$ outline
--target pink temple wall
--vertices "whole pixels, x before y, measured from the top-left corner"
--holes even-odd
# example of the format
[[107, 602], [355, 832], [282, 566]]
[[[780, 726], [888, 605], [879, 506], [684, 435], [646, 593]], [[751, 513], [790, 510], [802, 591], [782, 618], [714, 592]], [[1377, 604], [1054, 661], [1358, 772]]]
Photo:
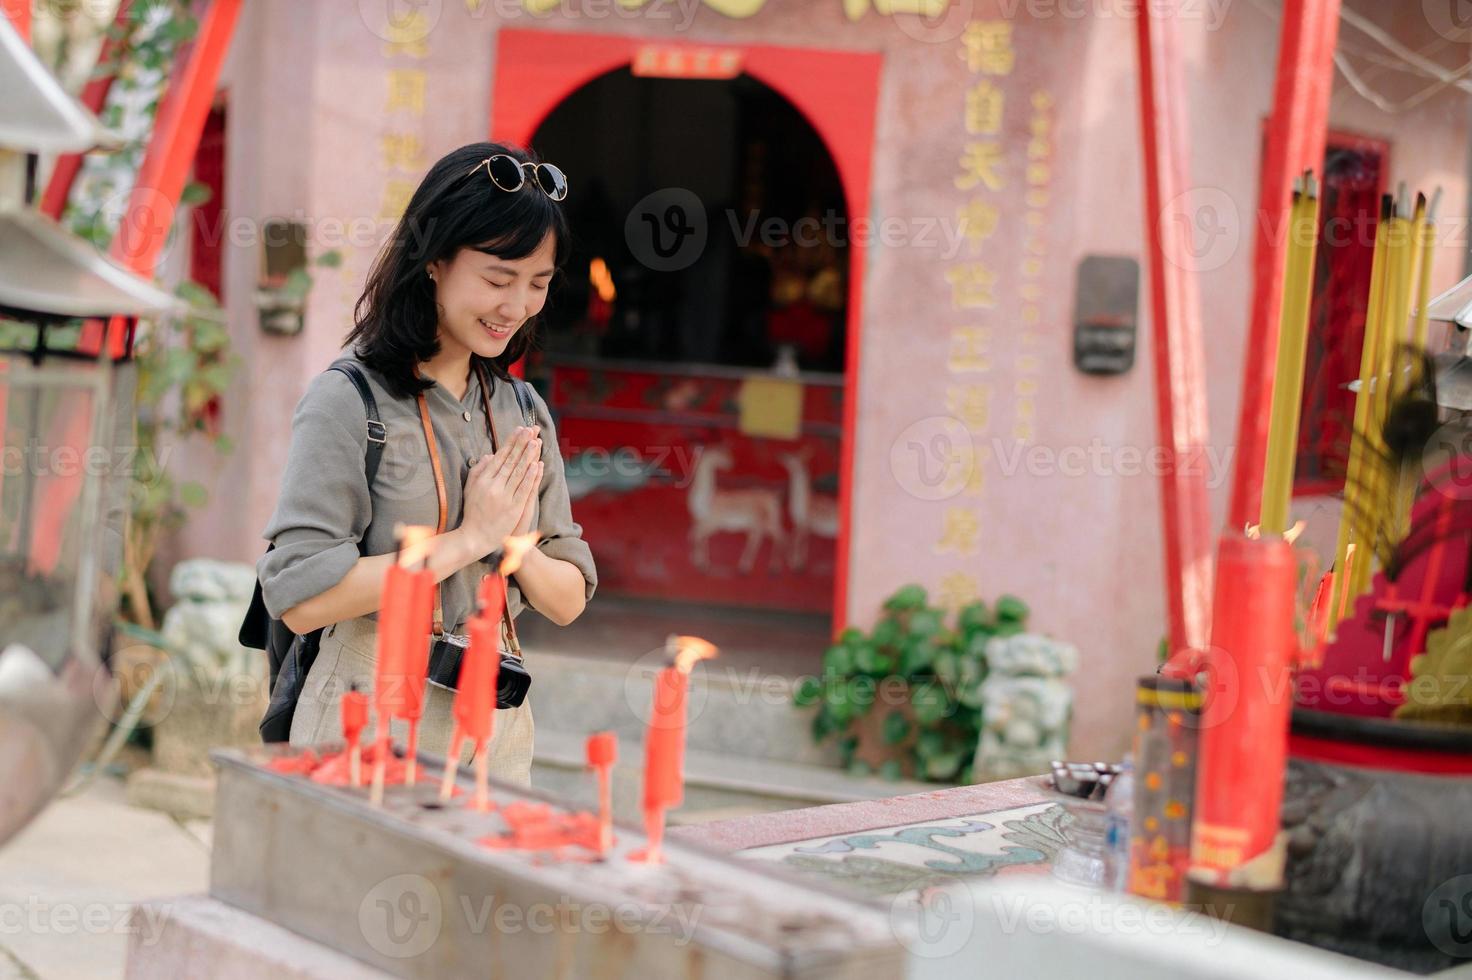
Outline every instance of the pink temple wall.
[[[1022, 212], [999, 193], [1003, 228], [975, 255], [997, 270], [996, 307], [980, 315], [952, 310], [944, 268], [957, 262], [927, 248], [871, 248], [864, 294], [848, 617], [865, 625], [892, 588], [914, 579], [935, 590], [951, 572], [969, 573], [983, 598], [1013, 592], [1032, 605], [1034, 628], [1075, 642], [1082, 652], [1072, 754], [1112, 759], [1125, 749], [1133, 676], [1151, 669], [1164, 626], [1157, 480], [1118, 472], [1153, 445], [1153, 381], [1144, 308], [1135, 367], [1121, 378], [1089, 378], [1071, 367], [1073, 284], [1078, 259], [1092, 253], [1140, 256], [1142, 233], [1133, 28], [1124, 17], [1054, 17], [1015, 21], [1016, 67], [1003, 84], [1009, 100], [1004, 138], [1014, 150], [1026, 143], [1026, 96], [1041, 87], [1057, 100], [1040, 320], [1024, 340], [1018, 286]], [[378, 215], [386, 178], [379, 141], [389, 130], [418, 132], [426, 165], [456, 145], [485, 137], [498, 24], [534, 29], [628, 33], [711, 42], [816, 45], [882, 51], [884, 59], [870, 199], [873, 217], [954, 219], [965, 85], [973, 81], [957, 41], [919, 42], [873, 11], [850, 23], [837, 0], [771, 0], [751, 19], [733, 20], [700, 6], [683, 32], [677, 6], [666, 21], [632, 16], [497, 19], [498, 4], [443, 3], [421, 61], [389, 55], [352, 6], [261, 0], [245, 10], [226, 75], [230, 98], [227, 210], [237, 219], [299, 214], [315, 224], [318, 248], [338, 247], [343, 268], [318, 270], [304, 336], [278, 339], [260, 333], [250, 299], [260, 259], [257, 247], [227, 250], [225, 277], [232, 333], [246, 366], [226, 400], [225, 423], [238, 448], [221, 462], [193, 452], [189, 464], [212, 491], [213, 503], [180, 534], [175, 553], [254, 561], [274, 500], [294, 403], [311, 377], [330, 361], [351, 321], [351, 307], [376, 249], [376, 239], [344, 241], [354, 217]], [[1226, 200], [1237, 209], [1238, 244], [1211, 255], [1200, 277], [1208, 370], [1211, 443], [1225, 462], [1235, 427], [1251, 258], [1245, 223], [1255, 203], [1260, 124], [1271, 94], [1276, 24], [1245, 2], [1230, 5], [1220, 27], [1200, 18], [1180, 22], [1190, 84], [1192, 175], [1209, 200]], [[980, 495], [926, 501], [905, 489], [913, 477], [891, 466], [891, 449], [913, 424], [947, 414], [942, 384], [954, 325], [983, 321], [994, 327], [992, 420], [979, 442], [1008, 446], [1016, 417], [1017, 358], [1031, 352], [1038, 358], [1033, 446], [1086, 461], [1091, 444], [1109, 449], [1099, 472], [1003, 475], [994, 457]], [[1439, 96], [1402, 115], [1386, 115], [1338, 81], [1330, 125], [1391, 142], [1391, 182], [1444, 187], [1443, 215], [1466, 214], [1468, 133], [1464, 97]], [[399, 63], [427, 71], [426, 112], [412, 121], [382, 113], [386, 68]], [[938, 553], [947, 506], [960, 503], [980, 520], [975, 554]], [[1434, 273], [1437, 289], [1459, 277], [1466, 233], [1441, 245]], [[1434, 38], [1411, 4], [1386, 26], [1414, 48]], [[1226, 509], [1225, 468], [1210, 488], [1216, 518]], [[1024, 186], [1020, 150], [1003, 168], [1009, 187]], [[998, 17], [995, 3], [979, 2], [975, 17]]]

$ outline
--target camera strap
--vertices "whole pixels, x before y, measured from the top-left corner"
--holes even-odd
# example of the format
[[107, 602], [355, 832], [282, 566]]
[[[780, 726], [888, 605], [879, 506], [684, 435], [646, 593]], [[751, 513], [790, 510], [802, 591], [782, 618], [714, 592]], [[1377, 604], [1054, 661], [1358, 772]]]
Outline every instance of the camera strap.
[[[438, 514], [435, 534], [439, 535], [445, 532], [447, 505], [447, 494], [437, 442], [433, 429], [425, 395], [422, 390], [416, 397], [437, 493]], [[437, 580], [434, 586], [434, 601], [432, 627], [433, 636], [437, 639], [444, 635], [444, 627], [440, 585]]]

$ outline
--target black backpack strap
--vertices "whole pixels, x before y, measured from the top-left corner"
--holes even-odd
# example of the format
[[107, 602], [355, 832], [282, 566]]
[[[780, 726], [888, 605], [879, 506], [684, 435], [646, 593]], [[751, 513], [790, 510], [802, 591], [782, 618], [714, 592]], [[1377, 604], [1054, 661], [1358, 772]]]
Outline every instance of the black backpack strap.
[[[364, 406], [368, 429], [364, 463], [365, 473], [370, 490], [381, 461], [386, 441], [386, 429], [381, 420], [373, 394], [365, 376], [356, 362], [349, 358], [341, 358], [328, 367], [347, 376], [357, 389]], [[271, 652], [274, 646], [282, 656], [289, 643], [283, 644], [280, 635], [273, 644], [273, 633], [285, 629], [272, 619], [265, 608], [260, 584], [257, 580], [249, 609], [238, 634], [238, 641], [245, 647]], [[280, 660], [273, 658], [271, 665], [271, 680], [273, 688], [281, 665]], [[266, 550], [270, 552], [275, 546], [271, 542]]]
[[381, 461], [386, 440], [386, 429], [381, 420], [373, 393], [365, 376], [355, 361], [349, 358], [341, 358], [330, 365], [328, 369], [340, 372], [349, 378], [358, 392], [363, 404], [367, 421], [367, 444], [365, 452], [365, 473], [370, 489]]

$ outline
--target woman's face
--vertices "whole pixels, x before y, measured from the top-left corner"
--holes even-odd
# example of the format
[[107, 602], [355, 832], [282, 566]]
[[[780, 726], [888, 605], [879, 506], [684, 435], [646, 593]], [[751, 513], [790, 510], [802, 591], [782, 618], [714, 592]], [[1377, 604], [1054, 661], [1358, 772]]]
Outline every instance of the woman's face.
[[504, 259], [469, 248], [463, 248], [451, 259], [434, 262], [428, 267], [435, 280], [441, 347], [461, 347], [484, 358], [494, 358], [503, 353], [512, 337], [543, 308], [554, 269], [555, 241], [550, 233], [531, 254], [519, 259]]

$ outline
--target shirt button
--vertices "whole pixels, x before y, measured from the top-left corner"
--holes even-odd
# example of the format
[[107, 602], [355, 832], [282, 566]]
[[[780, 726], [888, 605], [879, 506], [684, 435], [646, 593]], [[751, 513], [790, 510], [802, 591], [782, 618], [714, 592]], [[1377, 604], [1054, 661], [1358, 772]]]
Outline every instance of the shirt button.
[[466, 422], [470, 422], [472, 418], [472, 414], [469, 410], [462, 413], [463, 417]]

